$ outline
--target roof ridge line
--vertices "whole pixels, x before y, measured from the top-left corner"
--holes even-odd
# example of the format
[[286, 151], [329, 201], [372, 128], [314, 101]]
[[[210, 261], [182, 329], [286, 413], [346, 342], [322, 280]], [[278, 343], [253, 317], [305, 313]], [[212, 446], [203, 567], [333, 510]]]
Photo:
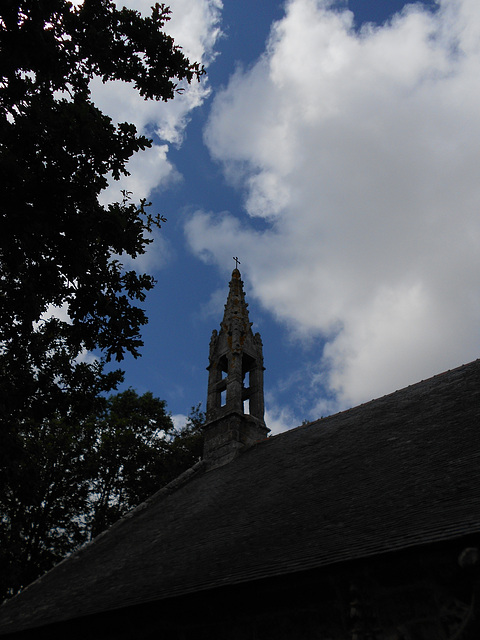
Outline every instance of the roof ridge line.
[[182, 473], [176, 478], [165, 485], [147, 499], [132, 509], [105, 530], [89, 541], [83, 544], [77, 549], [63, 558], [48, 571], [40, 576], [35, 580], [10, 599], [6, 600], [2, 604], [13, 600], [34, 585], [41, 582], [43, 578], [63, 565], [66, 561], [73, 560], [77, 560], [80, 556], [108, 533], [117, 528], [130, 519], [147, 508], [153, 501], [164, 495], [165, 497], [173, 493], [188, 482], [194, 476], [200, 473], [206, 466], [205, 461], [201, 459], [191, 467]]
[[273, 434], [264, 440], [269, 441], [273, 439], [304, 428], [311, 427], [319, 423], [349, 412], [354, 411], [376, 402], [389, 398], [389, 397], [407, 390], [438, 379], [448, 374], [452, 374], [475, 363], [480, 362], [480, 357], [470, 362], [464, 363], [450, 369], [445, 370], [429, 377], [407, 385], [394, 390], [356, 405], [342, 409], [326, 416], [322, 416], [313, 420], [306, 422], [276, 434]]
[[206, 468], [206, 463], [204, 459], [200, 459], [198, 462], [161, 488], [155, 493], [126, 514], [121, 520], [127, 519], [132, 517], [136, 511], [141, 511], [153, 501], [157, 499], [162, 494], [169, 495], [185, 484], [195, 475]]
[[205, 469], [206, 465], [205, 460], [201, 459], [191, 467], [182, 473], [177, 477], [162, 487], [151, 496], [129, 511], [121, 518], [108, 528], [102, 532], [91, 541], [92, 543], [102, 537], [114, 528], [118, 526], [123, 522], [130, 519], [140, 512], [146, 509], [152, 502], [157, 501], [159, 497], [167, 496], [173, 493], [188, 482], [194, 475]]

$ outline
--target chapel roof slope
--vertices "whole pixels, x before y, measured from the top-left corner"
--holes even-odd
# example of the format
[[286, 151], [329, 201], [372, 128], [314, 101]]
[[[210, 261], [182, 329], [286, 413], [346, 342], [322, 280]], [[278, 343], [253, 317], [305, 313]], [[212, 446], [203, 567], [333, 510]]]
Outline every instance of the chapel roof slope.
[[480, 360], [476, 361], [379, 399], [267, 439], [247, 450], [233, 462], [206, 473], [200, 465], [175, 487], [158, 492], [147, 504], [45, 575], [0, 610], [0, 633], [32, 627], [217, 587], [306, 570], [427, 543], [446, 540], [480, 531]]

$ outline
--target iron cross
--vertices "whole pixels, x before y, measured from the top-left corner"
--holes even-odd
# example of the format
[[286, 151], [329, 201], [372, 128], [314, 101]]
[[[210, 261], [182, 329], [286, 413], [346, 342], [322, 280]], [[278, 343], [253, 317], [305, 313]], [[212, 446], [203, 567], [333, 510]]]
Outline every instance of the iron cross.
[[235, 262], [236, 263], [236, 267], [234, 268], [238, 269], [238, 265], [241, 264], [241, 263], [238, 258], [239, 257], [233, 257], [233, 259]]

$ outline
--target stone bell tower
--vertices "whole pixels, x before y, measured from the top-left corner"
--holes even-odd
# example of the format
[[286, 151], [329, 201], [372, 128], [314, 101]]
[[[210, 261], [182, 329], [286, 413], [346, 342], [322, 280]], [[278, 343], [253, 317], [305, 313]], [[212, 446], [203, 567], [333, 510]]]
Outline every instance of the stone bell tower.
[[244, 448], [266, 438], [269, 431], [264, 422], [263, 365], [263, 357], [262, 342], [259, 333], [253, 334], [239, 270], [234, 268], [229, 286], [229, 292], [220, 331], [214, 330], [210, 341], [208, 393], [206, 411], [204, 458], [210, 468], [220, 466], [237, 457]]

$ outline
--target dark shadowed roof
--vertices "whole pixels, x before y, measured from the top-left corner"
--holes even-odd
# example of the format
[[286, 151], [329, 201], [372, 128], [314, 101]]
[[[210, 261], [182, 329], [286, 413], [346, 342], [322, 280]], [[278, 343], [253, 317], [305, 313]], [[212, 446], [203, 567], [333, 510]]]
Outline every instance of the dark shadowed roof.
[[480, 530], [480, 361], [476, 361], [374, 401], [268, 439], [251, 448], [234, 461], [206, 474], [201, 463], [176, 484], [155, 494], [147, 503], [54, 569], [0, 609], [0, 632], [24, 628], [226, 585], [295, 572], [421, 544], [450, 539]]

